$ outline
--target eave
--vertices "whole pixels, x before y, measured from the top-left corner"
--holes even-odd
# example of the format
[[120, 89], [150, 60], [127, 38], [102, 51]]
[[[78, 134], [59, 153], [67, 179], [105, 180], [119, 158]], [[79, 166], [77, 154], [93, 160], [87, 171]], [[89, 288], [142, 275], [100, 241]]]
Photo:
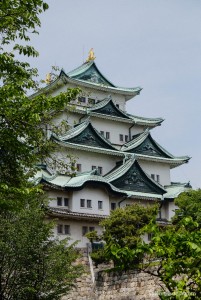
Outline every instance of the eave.
[[157, 202], [163, 200], [163, 195], [159, 194], [155, 194], [139, 192], [134, 192], [130, 191], [122, 190], [123, 191], [126, 193], [127, 193], [128, 199], [132, 199], [152, 201]]
[[102, 85], [77, 79], [69, 78], [66, 74], [62, 74], [61, 76], [62, 80], [64, 80], [65, 83], [69, 83], [77, 86], [80, 87], [88, 88], [92, 90], [98, 91], [102, 91], [110, 93], [119, 94], [124, 96], [126, 101], [129, 100], [137, 95], [139, 95], [142, 89], [143, 88], [138, 87], [134, 88], [123, 88], [117, 87], [119, 88], [107, 86], [106, 85]]
[[[166, 190], [164, 189], [162, 185], [161, 185], [150, 177], [141, 167], [137, 161], [135, 156], [130, 157], [132, 158], [128, 158], [125, 162], [123, 161], [118, 167], [118, 165], [112, 170], [104, 176], [105, 179], [113, 185], [124, 191], [129, 191], [129, 193], [136, 195], [136, 193], [141, 193], [140, 189], [144, 190], [143, 195], [141, 196], [157, 195], [156, 199], [159, 195], [160, 199], [165, 192], [166, 194]], [[138, 182], [140, 181], [140, 187], [138, 183]]]
[[166, 185], [165, 188], [167, 192], [165, 195], [165, 200], [168, 200], [166, 201], [172, 200], [179, 196], [180, 193], [181, 195], [181, 193], [189, 190], [193, 188], [192, 187], [189, 182], [187, 183], [173, 183], [172, 181], [171, 185]]
[[188, 162], [190, 159], [191, 158], [187, 156], [183, 157], [166, 158], [160, 157], [149, 156], [140, 154], [135, 154], [136, 159], [138, 159], [144, 161], [150, 161], [162, 163], [169, 164], [171, 169], [172, 169], [185, 163], [189, 163]]
[[37, 179], [37, 184], [42, 184], [45, 190], [59, 190], [63, 191], [70, 190], [80, 190], [87, 186], [88, 185], [95, 186], [101, 188], [103, 188], [107, 190], [108, 194], [115, 195], [121, 197], [126, 196], [126, 193], [122, 191], [108, 182], [100, 175], [94, 175], [92, 174], [96, 172], [96, 170], [92, 170], [91, 172], [86, 172], [77, 174], [76, 176], [72, 177], [66, 175], [56, 174], [52, 176], [46, 177], [48, 176], [43, 176]]
[[120, 117], [109, 115], [102, 114], [91, 111], [90, 110], [89, 112], [87, 107], [73, 108], [73, 106], [78, 105], [76, 104], [72, 106], [71, 112], [77, 113], [81, 115], [86, 116], [86, 119], [88, 116], [92, 117], [96, 117], [101, 119], [112, 120], [110, 121], [120, 122], [128, 124], [133, 124], [142, 126], [146, 127], [150, 127], [153, 128], [157, 126], [160, 126], [161, 124], [164, 120], [159, 118], [157, 119], [155, 119], [147, 118], [147, 122], [144, 118], [140, 119], [140, 117], [134, 116], [132, 117], [134, 118], [127, 119]]
[[90, 222], [91, 221], [98, 221], [98, 222], [108, 217], [108, 215], [103, 215], [83, 213], [73, 212], [70, 211], [65, 209], [61, 209], [50, 207], [47, 211], [46, 215], [47, 215], [52, 218], [66, 219], [79, 220], [81, 221], [82, 220]]
[[125, 156], [123, 152], [116, 151], [102, 148], [95, 147], [83, 145], [73, 143], [63, 142], [56, 140], [55, 141], [58, 145], [72, 149], [75, 149], [83, 151], [99, 153], [109, 155], [123, 157]]

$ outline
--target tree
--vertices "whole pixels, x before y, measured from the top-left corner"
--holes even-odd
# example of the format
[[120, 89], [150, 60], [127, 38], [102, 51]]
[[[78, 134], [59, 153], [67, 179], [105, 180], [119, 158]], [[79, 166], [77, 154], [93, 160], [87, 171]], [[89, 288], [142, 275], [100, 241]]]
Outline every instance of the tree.
[[193, 217], [191, 218], [195, 221], [201, 226], [201, 189], [197, 189], [199, 190], [190, 190], [184, 193], [182, 193], [175, 199], [175, 203], [179, 208], [180, 209], [175, 211], [175, 215], [172, 221], [173, 221], [173, 224], [178, 224], [180, 220], [183, 220], [183, 218], [188, 217]]
[[[123, 208], [119, 208], [113, 211], [109, 217], [100, 223], [104, 229], [103, 233], [102, 238], [105, 243], [103, 250], [98, 253], [107, 261], [112, 260], [115, 266], [121, 269], [127, 270], [134, 267], [139, 264], [143, 257], [143, 253], [139, 246], [142, 242], [142, 236], [145, 234], [144, 227], [155, 219], [158, 206], [149, 206], [145, 207], [137, 204], [132, 204], [134, 205], [127, 206]], [[92, 256], [96, 261], [96, 252]]]
[[79, 255], [74, 249], [74, 245], [68, 246], [68, 241], [64, 240], [61, 243], [53, 239], [51, 234], [52, 224], [44, 221], [46, 210], [40, 208], [37, 203], [39, 195], [34, 198], [32, 193], [30, 200], [26, 194], [27, 207], [25, 206], [18, 211], [12, 211], [4, 210], [0, 212], [0, 300], [14, 299], [25, 300], [36, 300], [38, 299], [55, 300], [66, 294], [73, 285], [75, 278], [81, 273], [81, 269], [79, 265], [72, 264]]
[[[186, 299], [201, 299], [201, 229], [199, 221], [200, 217], [201, 205], [200, 190], [196, 191], [189, 191], [181, 194], [174, 202], [179, 206], [175, 216], [173, 219], [173, 224], [163, 228], [155, 225], [147, 228], [153, 235], [150, 245], [144, 244], [144, 248], [146, 255], [146, 259], [144, 267], [144, 271], [160, 278], [165, 287], [165, 292], [160, 294], [161, 299], [181, 300]], [[153, 265], [153, 261], [155, 261], [154, 268], [149, 268]]]
[[[19, 0], [9, 1], [5, 0], [0, 2], [0, 30], [2, 42], [0, 49], [0, 99], [1, 103], [0, 110], [0, 152], [1, 156], [0, 171], [0, 179], [1, 205], [7, 205], [13, 203], [6, 201], [5, 188], [7, 193], [6, 185], [12, 193], [13, 188], [21, 190], [27, 187], [27, 178], [33, 175], [34, 168], [34, 164], [50, 156], [53, 146], [52, 142], [45, 138], [45, 133], [44, 128], [50, 123], [53, 116], [61, 110], [65, 108], [69, 101], [75, 98], [79, 92], [79, 89], [70, 89], [66, 92], [54, 97], [46, 96], [42, 93], [34, 97], [28, 97], [28, 92], [37, 88], [37, 84], [34, 79], [37, 74], [37, 70], [30, 67], [29, 63], [19, 61], [15, 55], [38, 56], [37, 51], [29, 45], [25, 45], [30, 41], [30, 32], [36, 33], [36, 28], [40, 25], [39, 14], [48, 8], [47, 4], [40, 0], [23, 1]], [[23, 45], [16, 44], [16, 41], [23, 40]]]
[[[0, 166], [0, 266], [0, 300], [47, 299], [57, 299], [67, 291], [74, 280], [80, 273], [76, 267], [71, 264], [77, 256], [73, 246], [68, 246], [67, 242], [53, 241], [51, 237], [52, 225], [44, 221], [46, 205], [41, 197], [42, 188], [33, 184], [30, 180], [36, 170], [36, 165], [50, 156], [54, 149], [53, 144], [46, 138], [45, 129], [51, 122], [52, 117], [66, 107], [70, 101], [78, 95], [80, 89], [71, 89], [55, 97], [45, 95], [41, 92], [29, 97], [29, 93], [38, 89], [38, 85], [35, 79], [38, 71], [25, 62], [27, 56], [37, 56], [38, 52], [29, 44], [31, 35], [37, 33], [37, 29], [40, 25], [39, 15], [49, 7], [43, 0], [31, 0], [27, 1], [17, 0], [2, 0], [0, 4], [0, 32], [1, 36], [0, 57]], [[21, 56], [25, 57], [20, 61]]]

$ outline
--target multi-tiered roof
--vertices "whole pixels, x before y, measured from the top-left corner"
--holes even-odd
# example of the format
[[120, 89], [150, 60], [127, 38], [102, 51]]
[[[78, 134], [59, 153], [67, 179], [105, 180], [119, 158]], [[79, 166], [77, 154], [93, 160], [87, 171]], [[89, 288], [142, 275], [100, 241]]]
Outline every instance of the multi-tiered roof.
[[[125, 101], [129, 100], [140, 93], [141, 87], [129, 88], [124, 88], [116, 86], [101, 73], [93, 60], [90, 60], [67, 74], [63, 69], [58, 77], [45, 88], [45, 92], [50, 92], [64, 85], [71, 85], [76, 86], [107, 92], [108, 96], [92, 106], [70, 108], [77, 114], [82, 115], [82, 122], [76, 125], [62, 135], [51, 134], [51, 139], [63, 148], [78, 150], [90, 153], [90, 152], [115, 156], [117, 159], [117, 164], [111, 171], [104, 175], [99, 174], [97, 170], [81, 173], [78, 172], [75, 177], [59, 174], [50, 175], [45, 171], [38, 173], [38, 177], [37, 181], [49, 188], [64, 190], [80, 190], [87, 184], [94, 186], [104, 186], [108, 193], [120, 197], [161, 201], [165, 199], [172, 199], [182, 191], [189, 187], [189, 185], [177, 183], [164, 186], [154, 180], [145, 172], [141, 166], [141, 162], [154, 162], [166, 164], [169, 168], [173, 168], [188, 162], [191, 157], [187, 156], [177, 157], [171, 154], [155, 141], [151, 135], [150, 130], [163, 122], [163, 118], [146, 118], [129, 114], [116, 106], [111, 95], [119, 94], [124, 96]], [[113, 144], [100, 133], [92, 124], [91, 118], [95, 118], [115, 121], [121, 123], [142, 126], [144, 131], [133, 136], [129, 135], [129, 141], [119, 146]], [[69, 216], [72, 213], [68, 212]]]

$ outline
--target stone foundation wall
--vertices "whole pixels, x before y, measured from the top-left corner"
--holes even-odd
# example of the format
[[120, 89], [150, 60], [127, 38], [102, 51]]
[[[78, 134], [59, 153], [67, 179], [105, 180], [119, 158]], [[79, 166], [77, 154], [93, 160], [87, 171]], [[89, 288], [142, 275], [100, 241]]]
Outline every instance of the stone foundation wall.
[[161, 285], [159, 285], [159, 280], [155, 277], [145, 273], [136, 271], [119, 272], [113, 271], [100, 270], [94, 269], [95, 275], [95, 280], [93, 284], [93, 282], [88, 259], [87, 251], [83, 251], [83, 256], [80, 262], [84, 265], [85, 269], [85, 273], [79, 278], [75, 281], [75, 286], [70, 293], [66, 296], [61, 299], [64, 300], [128, 300], [159, 300], [158, 293], [161, 289]]
[[140, 272], [136, 271], [120, 272], [107, 272], [101, 271], [96, 274], [95, 291], [96, 298], [93, 299], [104, 300], [114, 299], [117, 300], [159, 300], [158, 292], [161, 288], [159, 285], [159, 281], [156, 277]]

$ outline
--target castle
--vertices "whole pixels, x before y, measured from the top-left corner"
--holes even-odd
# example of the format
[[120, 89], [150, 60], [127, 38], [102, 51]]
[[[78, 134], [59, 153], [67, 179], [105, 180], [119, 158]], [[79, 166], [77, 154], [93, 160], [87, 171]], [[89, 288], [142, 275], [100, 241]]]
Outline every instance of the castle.
[[[160, 204], [158, 215], [158, 222], [165, 224], [170, 221], [175, 209], [174, 198], [190, 187], [188, 183], [178, 183], [171, 182], [171, 169], [188, 162], [191, 157], [185, 156], [177, 157], [171, 154], [154, 140], [152, 136], [152, 129], [161, 125], [164, 120], [160, 118], [147, 118], [133, 115], [126, 111], [126, 103], [136, 96], [140, 94], [141, 87], [125, 88], [116, 86], [101, 73], [95, 63], [95, 57], [92, 50], [86, 62], [67, 74], [63, 69], [55, 80], [47, 82], [47, 86], [43, 90], [46, 94], [55, 95], [64, 91], [68, 88], [80, 87], [83, 93], [71, 102], [67, 109], [59, 113], [54, 119], [54, 123], [58, 124], [62, 121], [68, 123], [69, 128], [64, 132], [58, 134], [48, 131], [48, 137], [58, 146], [56, 156], [60, 158], [64, 157], [66, 163], [70, 162], [75, 171], [75, 177], [57, 170], [56, 166], [52, 169], [42, 165], [36, 176], [37, 183], [43, 184], [48, 196], [51, 200], [47, 218], [58, 220], [54, 230], [54, 235], [62, 239], [69, 236], [72, 242], [79, 241], [77, 247], [85, 247], [88, 241], [84, 234], [90, 231], [96, 230], [101, 233], [100, 221], [108, 216], [111, 210], [136, 202], [146, 205], [151, 205], [156, 202]], [[70, 154], [75, 157], [75, 161], [71, 162]]]

